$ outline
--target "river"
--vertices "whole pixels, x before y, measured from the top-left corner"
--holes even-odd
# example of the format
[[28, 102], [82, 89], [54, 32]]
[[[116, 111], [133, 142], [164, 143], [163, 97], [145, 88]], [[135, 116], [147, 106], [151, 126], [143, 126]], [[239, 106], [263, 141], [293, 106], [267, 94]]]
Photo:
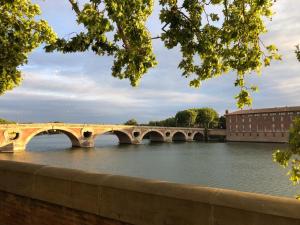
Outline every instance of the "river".
[[271, 195], [294, 197], [298, 193], [300, 193], [300, 188], [291, 184], [286, 175], [287, 171], [283, 169], [277, 164], [272, 161], [272, 153], [275, 149], [279, 148], [283, 149], [287, 146], [282, 144], [258, 143], [209, 143], [197, 142], [175, 143], [159, 143], [153, 144], [146, 141], [142, 144], [138, 145], [118, 145], [118, 141], [116, 137], [112, 135], [104, 135], [96, 139], [96, 147], [91, 149], [85, 149], [81, 148], [71, 149], [69, 139], [64, 135], [47, 135], [35, 137], [28, 145], [26, 151], [13, 154], [6, 153], [0, 154], [0, 159], [37, 163], [69, 168], [73, 168], [95, 172], [107, 173], [163, 180], [179, 183], [192, 184], [251, 192], [263, 193]]

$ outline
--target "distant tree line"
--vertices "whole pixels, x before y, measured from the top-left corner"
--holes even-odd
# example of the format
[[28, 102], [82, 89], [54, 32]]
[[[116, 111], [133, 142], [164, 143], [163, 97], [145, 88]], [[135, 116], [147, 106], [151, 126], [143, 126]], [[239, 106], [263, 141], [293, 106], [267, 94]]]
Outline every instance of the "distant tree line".
[[1, 118], [0, 119], [0, 124], [15, 124], [16, 122], [8, 120]]
[[[142, 125], [154, 126], [175, 127], [193, 127], [212, 128], [216, 128], [225, 129], [226, 127], [226, 120], [224, 116], [219, 117], [218, 113], [213, 109], [211, 108], [191, 108], [193, 109], [188, 109], [177, 112], [175, 116], [159, 121], [151, 121], [147, 124], [139, 124]], [[127, 125], [138, 125], [138, 122], [134, 119], [130, 119], [124, 124]]]

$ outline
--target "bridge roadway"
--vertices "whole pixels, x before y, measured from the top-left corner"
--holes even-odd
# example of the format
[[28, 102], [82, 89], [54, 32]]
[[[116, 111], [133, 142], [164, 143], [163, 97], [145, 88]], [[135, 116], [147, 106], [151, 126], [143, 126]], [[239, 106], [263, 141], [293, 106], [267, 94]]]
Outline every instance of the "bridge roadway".
[[[120, 144], [140, 144], [143, 139], [147, 138], [154, 142], [190, 141], [199, 141], [204, 140], [204, 128], [169, 127], [134, 126], [122, 125], [111, 125], [89, 124], [78, 124], [56, 123], [35, 123], [31, 124], [8, 124], [0, 125], [0, 152], [9, 152], [24, 151], [27, 145], [33, 137], [44, 132], [51, 131], [58, 131], [68, 136], [71, 141], [73, 147], [78, 147], [89, 148], [94, 147], [95, 139], [98, 136], [107, 133], [115, 134], [118, 138]], [[208, 129], [208, 137], [215, 136], [219, 136], [226, 137], [226, 130], [220, 129]]]

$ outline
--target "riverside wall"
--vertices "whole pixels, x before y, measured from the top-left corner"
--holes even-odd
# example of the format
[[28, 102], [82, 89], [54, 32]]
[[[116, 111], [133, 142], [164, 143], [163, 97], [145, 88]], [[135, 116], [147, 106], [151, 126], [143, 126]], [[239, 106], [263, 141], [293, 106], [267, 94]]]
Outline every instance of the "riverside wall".
[[237, 191], [171, 183], [167, 182], [114, 175], [90, 173], [83, 171], [53, 167], [42, 165], [0, 160], [0, 225], [7, 225], [130, 225], [257, 225], [300, 225], [300, 202], [291, 198], [278, 197]]

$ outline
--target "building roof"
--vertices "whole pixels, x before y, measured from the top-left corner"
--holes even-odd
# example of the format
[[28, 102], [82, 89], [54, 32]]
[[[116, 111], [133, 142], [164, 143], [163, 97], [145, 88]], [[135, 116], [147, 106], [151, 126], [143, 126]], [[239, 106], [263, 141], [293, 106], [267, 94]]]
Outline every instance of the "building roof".
[[231, 112], [225, 115], [237, 115], [246, 114], [263, 113], [268, 113], [285, 112], [290, 112], [299, 111], [300, 113], [300, 106], [294, 106], [290, 107], [279, 107], [271, 108], [253, 109], [242, 110]]

